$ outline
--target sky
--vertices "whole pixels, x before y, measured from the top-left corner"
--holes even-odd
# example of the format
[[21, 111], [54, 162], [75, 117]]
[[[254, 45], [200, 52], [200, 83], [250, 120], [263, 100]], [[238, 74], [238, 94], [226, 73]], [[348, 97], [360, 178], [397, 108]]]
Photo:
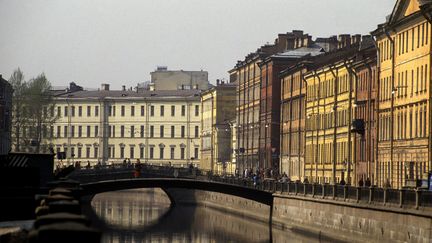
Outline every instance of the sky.
[[120, 89], [123, 84], [130, 88], [140, 82], [150, 80], [150, 73], [158, 66], [167, 66], [171, 70], [204, 70], [209, 72], [210, 82], [215, 83], [216, 79], [228, 78], [228, 72], [236, 62], [266, 43], [273, 43], [278, 33], [285, 33], [294, 30], [303, 30], [314, 38], [342, 34], [368, 34], [391, 13], [395, 0], [187, 0], [0, 0], [0, 72], [6, 80], [18, 66], [24, 73], [26, 79], [30, 79], [43, 72], [54, 86], [66, 86], [72, 81], [84, 87], [97, 88], [102, 83], [109, 83], [113, 89]]

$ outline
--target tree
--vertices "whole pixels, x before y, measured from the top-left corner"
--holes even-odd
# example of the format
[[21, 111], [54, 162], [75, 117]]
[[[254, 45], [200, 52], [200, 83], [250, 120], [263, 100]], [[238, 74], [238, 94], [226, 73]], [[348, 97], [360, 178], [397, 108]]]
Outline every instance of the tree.
[[48, 145], [42, 143], [48, 143], [51, 138], [46, 131], [53, 125], [57, 119], [57, 114], [55, 114], [54, 109], [55, 105], [54, 98], [51, 92], [51, 84], [43, 73], [34, 78], [29, 81], [24, 81], [24, 76], [21, 70], [17, 68], [11, 76], [10, 81], [14, 89], [13, 102], [13, 110], [12, 117], [14, 129], [13, 128], [12, 139], [15, 151], [31, 151], [33, 150], [38, 153], [41, 152], [41, 145]]
[[14, 91], [13, 93], [12, 100], [12, 146], [15, 151], [21, 151], [21, 146], [22, 140], [21, 136], [22, 132], [22, 128], [27, 127], [28, 123], [28, 117], [23, 114], [26, 104], [26, 96], [27, 84], [24, 78], [23, 72], [19, 68], [14, 71], [9, 80], [10, 84], [11, 84]]
[[37, 153], [40, 152], [40, 147], [43, 140], [46, 144], [51, 138], [48, 134], [47, 129], [52, 127], [57, 119], [57, 116], [54, 111], [55, 105], [54, 98], [51, 92], [52, 88], [51, 84], [47, 79], [44, 72], [35, 78], [29, 81], [27, 89], [27, 96], [29, 101], [30, 101], [27, 105], [32, 124], [34, 125], [34, 128], [30, 134], [31, 138], [31, 142], [35, 144]]

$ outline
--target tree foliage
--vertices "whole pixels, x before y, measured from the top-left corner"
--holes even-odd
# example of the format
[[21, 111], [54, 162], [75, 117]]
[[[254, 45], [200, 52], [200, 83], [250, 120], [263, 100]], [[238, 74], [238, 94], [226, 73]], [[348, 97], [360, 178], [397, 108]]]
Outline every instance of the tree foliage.
[[14, 89], [12, 118], [13, 122], [13, 131], [12, 135], [13, 147], [15, 151], [28, 151], [41, 152], [41, 146], [43, 149], [43, 153], [48, 148], [48, 144], [51, 139], [51, 126], [55, 123], [57, 116], [54, 111], [55, 104], [53, 96], [51, 92], [52, 88], [50, 83], [43, 73], [32, 79], [25, 81], [22, 71], [18, 68], [11, 76], [9, 81]]

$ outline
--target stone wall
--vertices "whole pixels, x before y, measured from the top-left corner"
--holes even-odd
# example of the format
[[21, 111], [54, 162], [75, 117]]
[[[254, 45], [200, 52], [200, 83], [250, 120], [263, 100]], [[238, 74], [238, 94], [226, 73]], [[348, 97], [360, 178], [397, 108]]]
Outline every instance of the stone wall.
[[214, 192], [195, 190], [175, 188], [168, 189], [164, 189], [164, 190], [175, 204], [187, 204], [198, 205], [237, 214], [246, 217], [265, 222], [269, 221], [270, 212], [271, 208], [269, 206], [250, 200], [235, 196]]
[[363, 242], [366, 240], [385, 242], [431, 242], [432, 238], [431, 230], [432, 222], [432, 218], [413, 213], [406, 210], [398, 209], [387, 210], [370, 205], [364, 205], [353, 203], [334, 201], [326, 201], [318, 199], [300, 197], [276, 194], [274, 194], [273, 219], [273, 224], [282, 227], [303, 230], [307, 229], [320, 235], [334, 236], [352, 242]]

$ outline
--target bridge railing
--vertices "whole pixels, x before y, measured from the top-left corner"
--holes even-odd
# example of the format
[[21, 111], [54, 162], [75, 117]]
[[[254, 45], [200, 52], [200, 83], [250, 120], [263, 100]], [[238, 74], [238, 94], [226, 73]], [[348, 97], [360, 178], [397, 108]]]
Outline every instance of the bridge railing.
[[[142, 177], [173, 177], [212, 181], [222, 183], [259, 190], [303, 197], [310, 197], [327, 200], [334, 200], [383, 206], [392, 207], [422, 209], [428, 209], [432, 210], [432, 192], [423, 190], [380, 188], [376, 187], [358, 187], [347, 185], [338, 185], [294, 182], [290, 181], [288, 182], [278, 181], [274, 179], [260, 179], [255, 181], [251, 178], [243, 178], [230, 174], [226, 174], [222, 176], [213, 174], [209, 171], [205, 171], [194, 168], [182, 168], [166, 166], [143, 165], [140, 170]], [[97, 180], [127, 179], [137, 177], [133, 172], [137, 170], [132, 166], [102, 166], [95, 168], [80, 169], [74, 172], [71, 177], [81, 182], [89, 182]]]

